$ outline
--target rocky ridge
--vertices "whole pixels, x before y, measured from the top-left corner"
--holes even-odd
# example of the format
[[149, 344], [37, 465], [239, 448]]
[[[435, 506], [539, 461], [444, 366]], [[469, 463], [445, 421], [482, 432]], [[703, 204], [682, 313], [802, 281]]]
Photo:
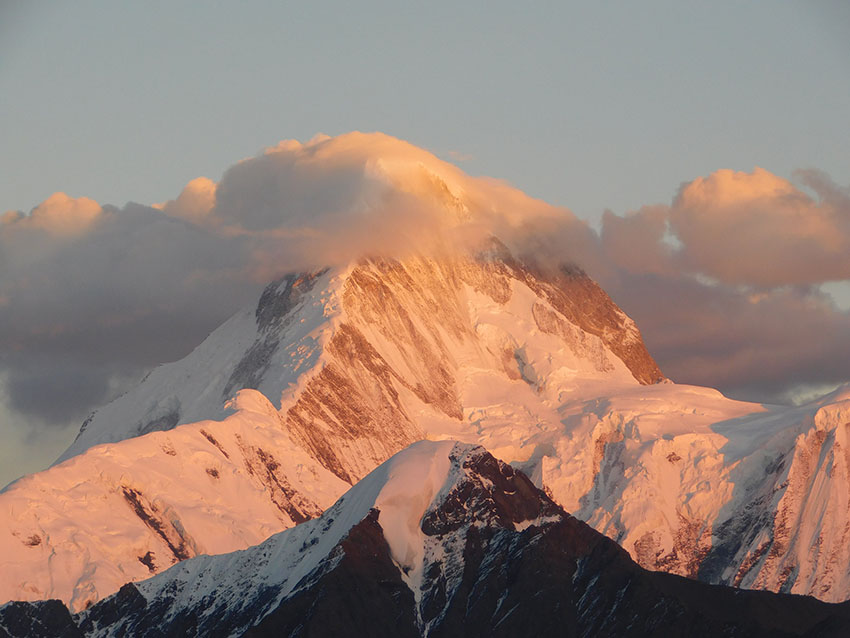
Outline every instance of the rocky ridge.
[[[746, 591], [707, 585], [672, 575], [642, 570], [619, 546], [566, 513], [523, 475], [478, 447], [444, 442], [420, 442], [401, 452], [367, 476], [319, 518], [278, 534], [256, 547], [236, 554], [190, 559], [149, 580], [122, 588], [119, 592], [72, 618], [79, 635], [214, 636], [342, 635], [351, 636], [589, 636], [593, 635], [672, 636], [839, 636], [850, 630], [850, 606], [824, 604], [811, 598]], [[57, 603], [29, 604], [15, 603], [0, 609], [0, 628], [24, 616], [39, 637], [42, 627], [63, 626], [71, 616]]]

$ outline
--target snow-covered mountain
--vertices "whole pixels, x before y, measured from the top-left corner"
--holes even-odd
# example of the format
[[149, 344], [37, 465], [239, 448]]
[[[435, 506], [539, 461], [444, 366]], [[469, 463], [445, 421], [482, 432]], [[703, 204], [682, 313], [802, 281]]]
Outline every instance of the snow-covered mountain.
[[191, 558], [148, 580], [128, 586], [73, 618], [62, 607], [16, 603], [0, 609], [0, 629], [14, 621], [39, 637], [44, 627], [77, 628], [81, 636], [411, 636], [590, 636], [599, 635], [732, 636], [845, 635], [850, 629], [850, 603], [831, 605], [808, 598], [721, 588], [641, 568], [615, 543], [569, 515], [523, 475], [478, 447], [455, 443], [422, 441], [402, 450], [355, 485], [319, 518], [278, 534], [255, 547], [232, 554]]
[[203, 419], [221, 418], [225, 403], [241, 388], [255, 388], [281, 409], [287, 430], [344, 480], [357, 479], [407, 443], [423, 437], [423, 418], [451, 423], [464, 420], [463, 408], [479, 388], [492, 386], [496, 378], [514, 395], [516, 386], [539, 395], [543, 388], [552, 397], [595, 385], [654, 383], [664, 378], [645, 348], [636, 326], [589, 277], [576, 268], [546, 272], [516, 260], [496, 239], [476, 256], [434, 259], [370, 260], [342, 269], [286, 277], [265, 289], [257, 306], [234, 316], [185, 359], [156, 369], [135, 389], [92, 415], [60, 462], [100, 443], [113, 442]]
[[55, 467], [17, 482], [0, 495], [0, 600], [62, 599], [78, 612], [131, 581], [138, 581], [187, 558], [248, 548], [270, 535], [318, 515], [350, 486], [396, 452], [423, 438], [459, 440], [486, 446], [495, 456], [524, 471], [568, 511], [620, 543], [643, 566], [720, 583], [810, 594], [831, 602], [850, 598], [847, 426], [850, 388], [798, 409], [731, 401], [714, 390], [668, 383], [642, 343], [637, 327], [589, 277], [575, 267], [549, 270], [516, 258], [495, 240], [479, 253], [438, 258], [373, 259], [315, 273], [287, 276], [266, 288], [255, 307], [235, 315], [183, 360], [156, 368], [137, 388], [96, 412]]
[[[578, 271], [557, 272], [545, 278], [515, 260], [496, 242], [479, 256], [447, 260], [365, 261], [345, 269], [284, 278], [266, 289], [256, 306], [225, 323], [186, 359], [154, 370], [138, 387], [93, 415], [59, 465], [21, 480], [0, 495], [0, 549], [7, 576], [0, 585], [0, 599], [60, 598], [78, 610], [122, 586], [197, 553], [218, 553], [251, 546], [270, 534], [317, 515], [350, 485], [395, 452], [426, 435], [501, 442], [503, 454], [519, 448], [546, 423], [556, 423], [558, 399], [582, 388], [638, 385], [661, 377], [632, 323], [591, 280]], [[226, 418], [225, 404], [238, 410]]]

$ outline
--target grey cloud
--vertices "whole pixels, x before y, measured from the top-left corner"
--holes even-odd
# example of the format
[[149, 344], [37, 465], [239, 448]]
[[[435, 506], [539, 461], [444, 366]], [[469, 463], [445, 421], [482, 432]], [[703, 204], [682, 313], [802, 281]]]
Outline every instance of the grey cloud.
[[788, 288], [757, 296], [727, 286], [706, 284], [691, 278], [622, 274], [619, 283], [608, 287], [610, 294], [637, 323], [650, 350], [667, 376], [678, 382], [714, 387], [733, 397], [772, 402], [784, 402], [799, 387], [836, 385], [850, 381], [850, 314], [840, 311], [823, 295], [813, 290]]
[[[64, 426], [69, 414], [79, 417], [122, 388], [118, 381], [136, 377], [146, 368], [185, 355], [201, 338], [252, 297], [258, 286], [244, 270], [251, 253], [242, 240], [223, 238], [148, 207], [131, 204], [120, 210], [107, 207], [100, 222], [78, 237], [46, 238], [38, 228], [23, 233], [0, 227], [0, 254], [4, 255], [4, 267], [0, 279], [0, 296], [5, 300], [0, 315], [0, 367], [5, 373], [9, 406], [28, 419]], [[44, 395], [38, 399], [38, 383], [44, 383]]]
[[59, 426], [82, 420], [94, 405], [106, 400], [109, 396], [113, 372], [110, 368], [86, 363], [78, 359], [64, 360], [52, 356], [47, 360], [32, 359], [15, 362], [14, 373], [9, 375], [5, 388], [9, 407], [29, 421], [31, 426]]

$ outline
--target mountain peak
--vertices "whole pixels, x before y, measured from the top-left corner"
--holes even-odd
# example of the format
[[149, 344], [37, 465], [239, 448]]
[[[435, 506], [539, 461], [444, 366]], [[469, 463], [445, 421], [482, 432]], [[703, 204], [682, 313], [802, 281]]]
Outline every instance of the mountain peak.
[[[236, 314], [183, 360], [155, 368], [138, 387], [92, 414], [59, 463], [95, 445], [174, 428], [179, 424], [224, 417], [226, 402], [242, 388], [259, 390], [283, 412], [296, 437], [341, 478], [351, 482], [375, 466], [342, 461], [315, 423], [317, 417], [333, 430], [381, 432], [384, 458], [423, 435], [410, 413], [427, 407], [452, 420], [462, 419], [464, 367], [492, 371], [506, 378], [524, 378], [533, 386], [550, 372], [533, 368], [546, 351], [562, 350], [565, 356], [555, 362], [562, 371], [570, 370], [570, 392], [580, 391], [582, 384], [603, 380], [652, 384], [664, 378], [646, 348], [636, 327], [591, 278], [575, 265], [548, 269], [514, 257], [504, 244], [492, 237], [477, 252], [433, 257], [410, 255], [404, 259], [363, 258], [345, 267], [285, 275], [265, 287], [255, 307]], [[369, 410], [349, 410], [349, 396], [363, 395], [366, 377], [378, 381], [381, 396], [363, 397]], [[528, 341], [536, 333], [541, 336], [535, 353]]]
[[452, 466], [451, 480], [447, 482], [435, 503], [423, 514], [421, 526], [423, 533], [429, 536], [438, 536], [452, 532], [466, 525], [485, 524], [520, 531], [534, 524], [541, 524], [562, 514], [562, 510], [534, 485], [526, 475], [494, 457], [482, 447], [456, 445], [448, 456]]
[[283, 532], [243, 552], [189, 559], [146, 581], [123, 587], [119, 592], [71, 618], [61, 605], [14, 603], [0, 609], [0, 628], [25, 626], [36, 629], [49, 626], [66, 626], [70, 636], [141, 635], [232, 636], [316, 635], [438, 637], [448, 636], [677, 635], [781, 636], [788, 635], [844, 635], [850, 626], [849, 605], [830, 605], [809, 598], [717, 587], [639, 568], [618, 545], [567, 514], [523, 475], [477, 446], [456, 443], [422, 441], [398, 453], [359, 482], [320, 517]]

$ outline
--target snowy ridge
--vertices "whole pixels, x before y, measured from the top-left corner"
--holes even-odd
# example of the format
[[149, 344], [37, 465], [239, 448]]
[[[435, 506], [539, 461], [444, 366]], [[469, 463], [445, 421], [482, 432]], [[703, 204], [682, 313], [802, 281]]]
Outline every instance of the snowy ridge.
[[[826, 600], [844, 600], [850, 591], [850, 444], [847, 437], [850, 426], [850, 388], [845, 387], [817, 402], [803, 413], [801, 428], [784, 432], [766, 445], [759, 461], [765, 478], [758, 483], [758, 466], [748, 468], [751, 479], [737, 487], [738, 497], [754, 513], [748, 518], [730, 517], [721, 521], [715, 553], [734, 552], [738, 570], [727, 569], [722, 575], [723, 581], [746, 587], [775, 589], [794, 592], [808, 592]], [[767, 514], [773, 525], [766, 529], [758, 520]]]
[[[556, 308], [569, 309], [569, 302], [561, 298], [520, 264], [505, 259], [501, 247], [499, 259], [461, 258], [440, 262], [416, 257], [404, 262], [368, 261], [335, 271], [287, 277], [267, 287], [253, 312], [243, 311], [217, 330], [186, 359], [157, 368], [143, 383], [94, 415], [58, 466], [12, 485], [0, 498], [0, 522], [8, 531], [0, 559], [15, 566], [0, 588], [0, 598], [35, 599], [57, 596], [78, 610], [121, 586], [200, 552], [218, 553], [243, 548], [318, 513], [349, 486], [395, 452], [426, 436], [493, 443], [497, 437], [504, 452], [525, 444], [530, 423], [556, 423], [558, 398], [592, 387], [638, 386], [633, 373], [596, 335], [584, 331]], [[181, 419], [204, 414], [220, 419], [227, 393], [242, 389], [252, 407], [225, 419], [176, 426]], [[93, 521], [116, 521], [84, 533], [73, 530], [89, 511]], [[230, 522], [227, 534], [203, 521], [202, 511]], [[67, 547], [67, 561], [48, 560], [55, 547]], [[224, 497], [222, 489], [234, 476], [239, 487]], [[210, 455], [178, 452], [199, 447]], [[593, 306], [614, 305], [603, 295]], [[147, 514], [155, 505], [159, 513], [152, 523]], [[161, 413], [176, 406], [174, 416], [165, 419]], [[123, 542], [99, 540], [104, 533]], [[37, 535], [42, 544], [25, 544]]]
[[0, 551], [4, 557], [0, 594], [4, 600], [63, 599], [75, 612], [117, 590], [124, 583], [149, 577], [178, 561], [200, 554], [222, 553], [255, 545], [271, 534], [321, 514], [348, 486], [289, 441], [281, 429], [277, 411], [257, 391], [243, 390], [234, 404], [236, 413], [219, 422], [207, 421], [118, 443], [101, 445], [52, 469], [21, 479], [0, 497]]
[[82, 427], [78, 437], [55, 463], [60, 463], [83, 452], [93, 445], [115, 442], [152, 432], [172, 429], [179, 424], [222, 419], [226, 413], [225, 404], [239, 390], [245, 388], [257, 389], [279, 407], [282, 393], [296, 383], [301, 376], [316, 366], [321, 355], [325, 332], [332, 328], [332, 319], [336, 311], [332, 301], [333, 290], [340, 280], [329, 272], [288, 275], [267, 287], [257, 307], [240, 311], [216, 330], [197, 348], [185, 358], [156, 368], [135, 388], [93, 413]]
[[[203, 609], [201, 617], [214, 617], [226, 609], [229, 614], [249, 616], [242, 622], [255, 623], [267, 612], [275, 607], [297, 587], [309, 586], [311, 574], [318, 568], [331, 569], [334, 561], [331, 555], [330, 565], [321, 565], [348, 532], [375, 510], [379, 511], [380, 522], [394, 561], [404, 571], [421, 576], [423, 560], [423, 535], [419, 527], [421, 519], [438, 494], [445, 493], [458, 477], [450, 475], [450, 452], [467, 453], [471, 450], [449, 442], [422, 441], [413, 445], [394, 456], [353, 487], [320, 517], [278, 534], [255, 547], [225, 556], [204, 556], [184, 561], [159, 576], [137, 584], [136, 588], [147, 601], [168, 598], [170, 611], [160, 619], [165, 626], [186, 609]], [[254, 599], [245, 592], [276, 592], [257, 610]], [[117, 628], [109, 627], [99, 635], [112, 635]], [[411, 584], [418, 577], [410, 577]]]
[[[254, 311], [242, 311], [218, 329], [184, 360], [158, 367], [136, 388], [93, 414], [76, 440], [57, 462], [67, 459], [96, 444], [124, 439], [190, 422], [223, 417], [223, 404], [241, 388], [257, 389], [287, 414], [290, 427], [300, 431], [303, 419], [315, 420], [311, 394], [327, 389], [326, 384], [305, 382], [331, 364], [333, 374], [356, 386], [360, 376], [389, 376], [393, 385], [376, 406], [392, 417], [405, 419], [407, 403], [419, 401], [452, 419], [460, 417], [459, 399], [454, 387], [457, 376], [468, 370], [492, 370], [512, 378], [537, 372], [524, 353], [525, 344], [536, 346], [536, 358], [545, 358], [573, 382], [570, 391], [587, 382], [653, 383], [663, 378], [645, 349], [635, 326], [585, 274], [575, 269], [543, 274], [515, 260], [495, 239], [494, 248], [477, 256], [434, 259], [411, 257], [404, 261], [376, 259], [327, 272], [287, 276], [267, 288]], [[358, 414], [342, 414], [335, 404], [323, 406], [333, 430], [351, 428]], [[351, 473], [356, 477], [365, 475], [374, 465]], [[323, 444], [305, 435], [306, 443], [319, 447]], [[544, 354], [546, 346], [557, 356]]]
[[[768, 407], [748, 413], [748, 406], [716, 397], [685, 397], [676, 386], [660, 386], [640, 395], [641, 403], [635, 407], [635, 397], [611, 397], [611, 409], [602, 419], [582, 413], [599, 462], [591, 488], [580, 495], [569, 487], [570, 468], [544, 457], [542, 480], [557, 498], [584, 520], [622, 544], [641, 565], [717, 583], [813, 595], [825, 600], [838, 601], [850, 598], [850, 571], [847, 556], [848, 457], [842, 452], [850, 387], [801, 408]], [[648, 395], [656, 394], [657, 408], [647, 404]]]
[[[495, 459], [481, 447], [449, 442], [422, 441], [398, 453], [354, 486], [319, 518], [278, 534], [260, 545], [234, 554], [190, 559], [149, 580], [130, 586], [73, 618], [84, 636], [140, 635], [231, 636], [244, 635], [449, 636], [650, 635], [693, 635], [696, 627], [704, 635], [842, 635], [850, 626], [850, 608], [803, 598], [746, 593], [641, 570], [620, 547], [567, 514], [520, 473]], [[44, 620], [40, 608], [31, 609], [34, 618]]]

